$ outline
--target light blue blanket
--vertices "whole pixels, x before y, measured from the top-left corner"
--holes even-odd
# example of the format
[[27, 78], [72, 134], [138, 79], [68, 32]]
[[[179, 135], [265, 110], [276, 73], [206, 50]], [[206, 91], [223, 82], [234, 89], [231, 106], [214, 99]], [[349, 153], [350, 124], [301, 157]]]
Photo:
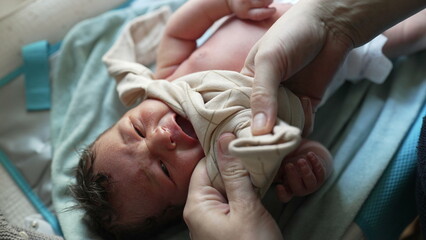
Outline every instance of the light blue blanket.
[[[334, 172], [323, 188], [312, 196], [301, 203], [295, 201], [286, 208], [280, 218], [280, 225], [283, 229], [285, 239], [341, 239], [350, 224], [354, 219], [362, 205], [374, 187], [398, 149], [407, 132], [411, 127], [425, 103], [426, 95], [426, 52], [424, 51], [413, 56], [402, 59], [396, 63], [393, 71], [384, 84], [380, 85], [365, 83], [354, 86], [347, 85], [319, 111], [315, 130], [312, 137], [319, 140], [329, 147], [334, 157]], [[398, 211], [398, 209], [386, 209], [390, 211]]]
[[53, 202], [65, 237], [70, 240], [97, 239], [86, 227], [82, 220], [82, 211], [66, 210], [75, 204], [68, 191], [68, 186], [74, 182], [74, 170], [77, 164], [79, 151], [89, 144], [102, 132], [116, 121], [126, 110], [119, 101], [115, 88], [115, 81], [109, 76], [101, 58], [113, 43], [125, 23], [140, 15], [154, 10], [166, 4], [174, 9], [182, 4], [183, 0], [146, 0], [141, 4], [121, 10], [115, 10], [80, 23], [69, 32], [63, 42], [61, 49], [61, 53], [53, 74], [51, 123], [52, 133], [52, 143], [54, 150], [52, 166]]
[[[311, 197], [304, 199], [297, 199], [286, 206], [270, 203], [271, 207], [279, 210], [275, 216], [283, 230], [285, 239], [318, 239], [318, 236], [327, 236], [326, 239], [339, 239], [352, 221], [394, 154], [425, 100], [426, 85], [425, 76], [426, 70], [422, 69], [426, 60], [426, 54], [422, 53], [402, 61], [385, 84], [379, 86], [364, 82], [357, 85], [346, 84], [318, 113], [316, 127], [313, 137], [328, 146], [335, 157], [335, 170], [330, 179], [322, 189]], [[75, 204], [68, 192], [68, 185], [74, 182], [74, 170], [78, 161], [78, 151], [91, 142], [103, 131], [115, 122], [126, 110], [118, 100], [114, 80], [109, 77], [101, 58], [111, 45], [124, 24], [138, 15], [151, 11], [164, 4], [170, 4], [174, 9], [185, 0], [147, 0], [145, 6], [114, 11], [81, 23], [72, 30], [64, 40], [54, 76], [51, 120], [54, 155], [52, 166], [53, 200], [66, 239], [96, 239], [97, 237], [86, 228], [82, 220], [82, 212], [65, 210]], [[177, 231], [180, 233], [163, 237], [169, 239], [190, 239], [185, 231]]]

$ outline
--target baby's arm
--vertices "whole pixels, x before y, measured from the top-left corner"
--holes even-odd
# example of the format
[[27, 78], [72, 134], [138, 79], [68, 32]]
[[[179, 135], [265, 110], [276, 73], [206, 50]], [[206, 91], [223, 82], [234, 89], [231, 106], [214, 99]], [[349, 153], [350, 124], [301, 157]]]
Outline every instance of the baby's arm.
[[276, 9], [267, 7], [273, 0], [189, 0], [172, 15], [167, 24], [166, 29], [161, 41], [157, 55], [157, 65], [156, 78], [166, 78], [170, 76], [181, 63], [187, 59], [196, 48], [196, 40], [202, 36], [205, 32], [214, 22], [223, 17], [235, 13], [238, 17], [246, 19], [259, 20], [267, 18], [273, 15]]
[[403, 55], [407, 55], [418, 51], [426, 49], [426, 9], [425, 9], [410, 17], [396, 25], [384, 32], [384, 34], [388, 39], [388, 40], [383, 48], [383, 51], [386, 56], [390, 58], [395, 58]]
[[317, 142], [305, 139], [304, 139], [299, 147], [287, 157], [284, 159], [276, 178], [278, 184], [276, 187], [278, 199], [283, 202], [288, 202], [295, 196], [304, 196], [312, 193], [319, 189], [332, 172], [332, 157], [328, 150], [324, 146]]

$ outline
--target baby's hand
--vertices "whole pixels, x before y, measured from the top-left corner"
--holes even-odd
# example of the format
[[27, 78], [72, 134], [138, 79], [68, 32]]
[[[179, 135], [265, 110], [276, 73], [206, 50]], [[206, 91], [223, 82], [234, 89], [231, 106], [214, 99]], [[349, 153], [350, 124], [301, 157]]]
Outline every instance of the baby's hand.
[[229, 7], [238, 18], [243, 19], [248, 19], [258, 21], [266, 19], [270, 17], [275, 13], [276, 9], [268, 6], [274, 1], [272, 0], [226, 0]]
[[276, 186], [277, 196], [281, 202], [288, 202], [295, 196], [304, 196], [314, 192], [325, 182], [326, 176], [326, 168], [325, 163], [318, 155], [313, 152], [309, 152], [304, 156], [299, 156], [291, 160], [283, 160], [286, 161], [281, 167], [277, 176], [280, 183]]

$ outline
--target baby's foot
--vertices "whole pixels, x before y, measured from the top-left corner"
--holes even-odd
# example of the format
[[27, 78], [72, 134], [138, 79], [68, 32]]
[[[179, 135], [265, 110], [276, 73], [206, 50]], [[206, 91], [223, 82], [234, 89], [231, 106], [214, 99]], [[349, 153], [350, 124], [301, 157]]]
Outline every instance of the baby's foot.
[[295, 196], [305, 196], [314, 192], [322, 186], [326, 178], [326, 165], [325, 160], [315, 153], [310, 150], [306, 155], [298, 156], [288, 160], [282, 165], [278, 174], [280, 183], [276, 187], [278, 198], [283, 202], [288, 202]]

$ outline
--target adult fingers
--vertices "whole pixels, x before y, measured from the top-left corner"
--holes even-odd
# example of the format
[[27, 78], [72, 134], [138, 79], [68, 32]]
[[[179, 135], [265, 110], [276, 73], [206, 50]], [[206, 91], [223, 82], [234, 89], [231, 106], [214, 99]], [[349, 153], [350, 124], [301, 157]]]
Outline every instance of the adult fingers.
[[232, 204], [244, 202], [249, 202], [254, 201], [257, 197], [252, 185], [248, 171], [245, 168], [240, 159], [234, 157], [230, 155], [228, 147], [230, 142], [235, 139], [234, 134], [226, 133], [221, 135], [218, 141], [218, 165], [224, 184], [229, 204], [230, 204], [232, 209]]
[[244, 67], [241, 72], [241, 73], [255, 78], [253, 85], [253, 90], [250, 101], [251, 101], [252, 115], [253, 116], [252, 123], [252, 131], [253, 135], [260, 135], [270, 133], [276, 121], [277, 109], [277, 99], [278, 87], [280, 83], [282, 75], [279, 65], [277, 69], [275, 60], [271, 62], [271, 57], [268, 57], [268, 53], [259, 53], [259, 48], [262, 42], [260, 40], [252, 49], [246, 59]]
[[200, 198], [204, 198], [208, 197], [210, 200], [214, 200], [220, 202], [225, 203], [226, 201], [225, 197], [216, 189], [212, 185], [212, 183], [208, 175], [206, 165], [205, 159], [202, 159], [197, 165], [194, 170], [191, 177], [188, 192], [188, 198], [187, 203], [191, 201], [200, 201]]
[[199, 221], [204, 220], [205, 218], [205, 212], [212, 209], [212, 208], [220, 206], [218, 212], [227, 212], [229, 208], [223, 205], [226, 201], [225, 197], [221, 194], [216, 189], [212, 187], [211, 182], [208, 176], [206, 166], [205, 159], [202, 159], [197, 165], [193, 172], [189, 186], [188, 195], [183, 214], [184, 219], [186, 223], [190, 228], [198, 225]]
[[203, 158], [197, 165], [194, 170], [190, 181], [187, 200], [184, 209], [183, 216], [184, 220], [189, 227], [192, 227], [193, 224], [197, 223], [198, 220], [200, 220], [199, 210], [199, 202], [203, 201], [201, 199], [204, 186], [208, 186], [208, 183], [205, 178], [206, 176], [208, 181], [208, 179], [205, 165], [205, 161]]
[[196, 166], [192, 174], [189, 186], [189, 193], [187, 194], [195, 194], [199, 188], [202, 188], [207, 186], [211, 186], [211, 183], [207, 173], [205, 159], [202, 159]]
[[246, 60], [242, 73], [250, 76], [254, 76], [253, 92], [251, 98], [251, 103], [253, 118], [252, 133], [255, 135], [265, 134], [270, 132], [276, 121], [278, 87], [281, 81], [288, 79], [307, 65], [315, 58], [322, 48], [326, 39], [324, 26], [317, 21], [315, 13], [303, 12], [295, 6], [287, 11], [264, 35], [250, 52]]

